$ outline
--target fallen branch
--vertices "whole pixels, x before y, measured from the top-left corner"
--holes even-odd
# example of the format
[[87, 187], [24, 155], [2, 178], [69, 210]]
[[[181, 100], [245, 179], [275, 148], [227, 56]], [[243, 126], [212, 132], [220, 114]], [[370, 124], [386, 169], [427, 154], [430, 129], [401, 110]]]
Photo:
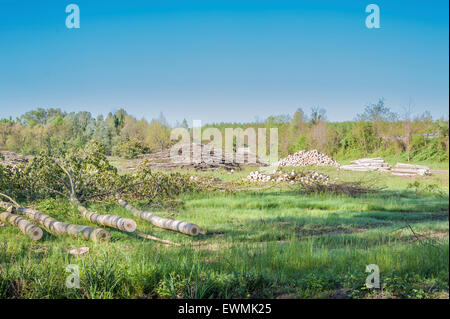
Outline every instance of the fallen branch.
[[43, 235], [43, 232], [41, 228], [37, 226], [30, 222], [26, 219], [17, 215], [13, 214], [9, 212], [4, 212], [0, 214], [0, 221], [14, 225], [18, 227], [24, 234], [28, 235], [31, 239], [36, 241], [41, 239]]
[[113, 215], [105, 214], [100, 214], [93, 212], [88, 211], [86, 207], [82, 205], [77, 196], [76, 190], [76, 186], [73, 181], [72, 175], [57, 158], [51, 158], [61, 169], [67, 176], [69, 180], [70, 187], [71, 188], [67, 187], [70, 193], [70, 200], [75, 203], [78, 209], [82, 215], [84, 217], [93, 223], [100, 225], [118, 229], [127, 232], [133, 232], [136, 230], [137, 226], [135, 221], [131, 219]]
[[154, 225], [158, 227], [175, 231], [194, 236], [198, 235], [201, 229], [197, 225], [189, 223], [182, 221], [174, 220], [160, 217], [150, 212], [141, 211], [137, 209], [128, 203], [120, 199], [119, 198], [118, 202], [135, 216], [145, 220], [150, 221]]
[[14, 199], [7, 195], [2, 193], [0, 193], [0, 196], [2, 196], [6, 198], [14, 204], [14, 205], [19, 206], [20, 206]]
[[80, 237], [86, 240], [90, 239], [94, 241], [110, 241], [110, 233], [106, 230], [99, 228], [95, 228], [88, 226], [77, 225], [61, 222], [37, 210], [18, 206], [14, 206], [8, 203], [0, 201], [0, 207], [2, 207], [10, 213], [16, 212], [22, 214], [39, 223], [48, 231], [60, 235], [68, 235], [79, 238]]
[[181, 246], [181, 244], [169, 241], [170, 240], [164, 240], [154, 236], [143, 233], [137, 230], [135, 232], [138, 236], [143, 238], [152, 240], [164, 243], [165, 244], [173, 245], [177, 246]]

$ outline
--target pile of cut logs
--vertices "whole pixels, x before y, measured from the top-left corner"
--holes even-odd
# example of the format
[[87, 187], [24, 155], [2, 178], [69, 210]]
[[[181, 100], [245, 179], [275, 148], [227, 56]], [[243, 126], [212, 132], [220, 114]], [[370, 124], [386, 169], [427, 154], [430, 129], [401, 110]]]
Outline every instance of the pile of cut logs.
[[282, 159], [273, 165], [283, 167], [291, 167], [314, 166], [340, 166], [335, 160], [324, 154], [316, 150], [311, 150], [309, 151], [303, 150], [297, 152]]
[[395, 167], [391, 170], [392, 175], [409, 177], [416, 176], [431, 175], [429, 167], [420, 165], [416, 165], [401, 163], [397, 163]]
[[247, 176], [247, 180], [255, 182], [264, 182], [262, 183], [271, 182], [288, 182], [292, 184], [296, 182], [306, 183], [306, 184], [319, 182], [327, 185], [329, 178], [329, 176], [318, 172], [313, 171], [299, 172], [292, 171], [289, 173], [278, 171], [272, 174], [268, 174], [258, 171], [253, 171]]
[[386, 172], [390, 171], [391, 167], [391, 165], [390, 165], [384, 161], [381, 157], [376, 157], [378, 158], [364, 158], [352, 161], [350, 165], [344, 165], [340, 166], [340, 169], [344, 170], [359, 171], [373, 171]]
[[9, 151], [0, 151], [0, 165], [8, 165], [15, 166], [19, 164], [28, 162], [28, 161], [30, 157], [25, 156]]
[[[171, 153], [171, 148], [157, 153], [150, 154], [139, 156], [140, 159], [149, 161], [147, 165], [153, 168], [167, 169], [188, 168], [193, 168], [199, 170], [215, 170], [221, 168], [229, 170], [238, 168], [243, 164], [251, 166], [268, 166], [265, 162], [255, 154], [248, 151], [242, 151], [234, 152], [231, 154], [220, 151], [215, 151], [213, 146], [210, 144], [200, 144], [192, 143], [179, 148], [178, 154], [179, 158], [177, 159], [172, 158]], [[186, 149], [186, 153], [182, 151]]]

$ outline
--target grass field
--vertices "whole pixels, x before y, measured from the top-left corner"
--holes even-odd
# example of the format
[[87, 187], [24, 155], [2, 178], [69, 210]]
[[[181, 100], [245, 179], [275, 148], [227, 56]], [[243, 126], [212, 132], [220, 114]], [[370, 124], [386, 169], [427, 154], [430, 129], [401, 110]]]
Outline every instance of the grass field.
[[[182, 244], [182, 246], [169, 246], [111, 229], [111, 243], [95, 243], [47, 234], [43, 241], [33, 242], [13, 227], [0, 227], [0, 298], [250, 298], [254, 297], [273, 298], [448, 298], [449, 280], [449, 264], [448, 173], [419, 178], [420, 184], [407, 186], [415, 180], [376, 173], [341, 172], [331, 168], [319, 170], [339, 180], [370, 179], [387, 188], [378, 193], [352, 197], [341, 195], [305, 195], [288, 186], [255, 191], [243, 191], [234, 193], [212, 192], [185, 194], [179, 198], [180, 206], [173, 209], [150, 208], [159, 215], [194, 222], [206, 232], [194, 238], [153, 227], [147, 222], [138, 220], [138, 229], [143, 232]], [[53, 199], [35, 203], [39, 209], [62, 221], [89, 225], [68, 202]], [[369, 289], [364, 286], [368, 275], [365, 271], [368, 264], [377, 264], [380, 270], [381, 289]], [[68, 289], [64, 283], [69, 274], [65, 268], [70, 264], [79, 265], [80, 289]], [[113, 203], [102, 203], [89, 206], [94, 210], [130, 217], [130, 213]], [[240, 180], [252, 169], [247, 167], [244, 171], [231, 174], [224, 172], [192, 173], [220, 177], [224, 182]], [[87, 256], [74, 257], [68, 256], [68, 249], [87, 245], [91, 250]]]

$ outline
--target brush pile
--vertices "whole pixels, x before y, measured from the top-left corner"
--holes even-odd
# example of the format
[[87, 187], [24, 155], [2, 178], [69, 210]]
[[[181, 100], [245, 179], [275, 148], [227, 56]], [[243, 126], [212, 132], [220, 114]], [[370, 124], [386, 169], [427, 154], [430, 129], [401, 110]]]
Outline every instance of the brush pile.
[[378, 158], [364, 158], [352, 161], [350, 165], [344, 165], [340, 166], [340, 169], [344, 170], [357, 171], [373, 171], [386, 172], [390, 171], [391, 167], [391, 165], [390, 165], [384, 161], [381, 157], [376, 157]]
[[316, 150], [312, 150], [308, 151], [302, 150], [290, 155], [274, 164], [274, 166], [287, 167], [292, 167], [315, 166], [333, 166], [338, 167], [339, 163], [325, 154], [322, 153]]
[[279, 170], [272, 174], [266, 174], [259, 171], [253, 171], [247, 176], [247, 180], [255, 182], [260, 182], [264, 183], [269, 182], [273, 182], [277, 183], [282, 182], [287, 182], [292, 184], [297, 183], [304, 183], [308, 184], [313, 183], [320, 183], [327, 184], [330, 176], [313, 171], [298, 172], [292, 171], [289, 173], [284, 172]]

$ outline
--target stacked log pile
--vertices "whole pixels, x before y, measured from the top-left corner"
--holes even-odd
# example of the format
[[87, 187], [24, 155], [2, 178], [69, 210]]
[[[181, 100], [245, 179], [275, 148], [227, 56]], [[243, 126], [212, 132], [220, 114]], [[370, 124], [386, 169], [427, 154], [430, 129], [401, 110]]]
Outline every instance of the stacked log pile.
[[[234, 152], [232, 155], [224, 152], [215, 152], [211, 144], [199, 144], [193, 143], [189, 146], [181, 147], [178, 154], [180, 157], [176, 163], [171, 157], [170, 148], [156, 153], [143, 155], [138, 158], [148, 161], [148, 166], [156, 168], [165, 169], [190, 168], [200, 170], [215, 170], [221, 168], [229, 170], [238, 168], [243, 164], [251, 166], [266, 166], [267, 164], [256, 155], [248, 151]], [[190, 151], [185, 154], [183, 153], [183, 149], [189, 149]], [[256, 158], [256, 163], [251, 163], [252, 158]], [[201, 154], [197, 159], [194, 155], [194, 149], [196, 155]]]
[[29, 161], [29, 157], [24, 156], [10, 151], [0, 151], [0, 165], [9, 165], [14, 166], [18, 165], [22, 163], [25, 163]]
[[386, 172], [390, 171], [391, 167], [391, 165], [390, 165], [384, 161], [381, 157], [376, 157], [378, 158], [364, 158], [352, 161], [350, 165], [344, 165], [340, 166], [340, 169], [344, 170], [357, 171], [373, 171]]
[[329, 180], [329, 176], [318, 172], [313, 171], [301, 172], [297, 172], [293, 171], [289, 173], [286, 173], [281, 171], [277, 171], [273, 174], [266, 174], [259, 171], [253, 171], [247, 176], [247, 180], [255, 182], [260, 182], [264, 183], [269, 182], [273, 182], [277, 183], [282, 182], [287, 182], [292, 184], [298, 182], [306, 184], [311, 183], [315, 183], [319, 182], [325, 184], [327, 184]]
[[322, 153], [316, 150], [312, 150], [308, 151], [302, 150], [298, 152], [288, 156], [285, 158], [272, 165], [274, 166], [289, 167], [316, 166], [333, 166], [337, 167], [339, 166], [338, 162], [333, 159], [325, 154]]
[[391, 172], [392, 175], [409, 177], [418, 176], [431, 175], [429, 167], [420, 165], [416, 165], [401, 163], [397, 163], [393, 170]]

